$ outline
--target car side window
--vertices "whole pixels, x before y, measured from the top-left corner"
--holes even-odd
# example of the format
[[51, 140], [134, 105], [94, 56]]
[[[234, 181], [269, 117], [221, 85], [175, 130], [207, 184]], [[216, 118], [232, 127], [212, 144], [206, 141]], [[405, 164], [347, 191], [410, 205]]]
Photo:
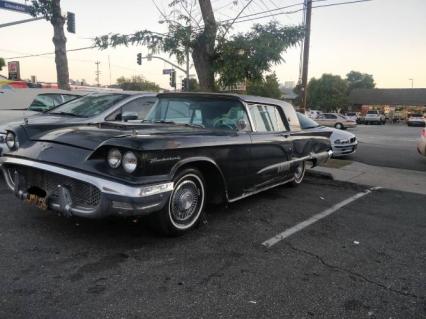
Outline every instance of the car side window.
[[34, 111], [47, 111], [58, 105], [62, 104], [62, 98], [60, 94], [41, 94], [36, 97], [35, 98], [29, 107], [29, 110]]
[[287, 131], [285, 126], [280, 112], [276, 106], [270, 105], [265, 105], [255, 104], [249, 106], [251, 115], [257, 132], [274, 132]]
[[123, 116], [128, 117], [132, 120], [136, 120], [140, 121], [144, 120], [149, 112], [156, 101], [156, 98], [150, 97], [142, 97], [131, 101], [124, 105], [118, 110], [117, 110], [112, 114], [107, 117], [106, 121], [119, 121], [123, 120]]

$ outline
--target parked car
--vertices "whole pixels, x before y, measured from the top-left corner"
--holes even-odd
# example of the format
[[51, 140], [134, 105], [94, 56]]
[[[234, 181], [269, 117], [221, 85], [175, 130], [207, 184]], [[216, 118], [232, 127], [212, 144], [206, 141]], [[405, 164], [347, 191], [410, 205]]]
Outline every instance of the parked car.
[[355, 121], [349, 120], [343, 115], [336, 113], [324, 113], [314, 120], [323, 126], [334, 127], [340, 129], [352, 128], [356, 127], [356, 123]]
[[379, 111], [368, 111], [364, 118], [363, 119], [363, 124], [379, 124], [384, 125], [386, 122], [385, 115], [380, 113]]
[[423, 114], [417, 113], [419, 114], [413, 114], [408, 118], [407, 123], [408, 126], [416, 126], [425, 127], [426, 125], [426, 120]]
[[22, 120], [27, 117], [42, 113], [71, 100], [75, 99], [86, 94], [84, 92], [59, 90], [55, 89], [19, 89], [15, 90], [11, 90], [3, 91], [0, 95], [0, 125], [8, 123], [13, 121]]
[[[97, 93], [92, 93], [75, 100], [66, 103], [47, 112], [26, 118], [26, 123], [33, 125], [50, 125], [58, 127], [64, 126], [79, 125], [86, 123], [98, 123], [108, 121], [130, 121], [143, 120], [153, 105], [156, 101], [156, 93], [138, 92], [123, 92], [116, 93], [111, 92]], [[6, 148], [6, 128], [9, 126], [16, 126], [24, 122], [21, 120], [0, 126], [0, 156]]]
[[56, 128], [49, 124], [27, 124], [9, 129], [7, 135], [8, 150], [0, 158], [0, 163], [8, 186], [18, 197], [43, 209], [49, 208], [68, 216], [73, 215], [90, 218], [112, 215], [134, 216], [149, 215], [152, 225], [166, 234], [178, 235], [191, 229], [198, 223], [206, 201], [221, 199], [227, 202], [232, 202], [288, 182], [296, 186], [302, 182], [308, 164], [317, 165], [326, 161], [332, 153], [329, 138], [331, 132], [317, 131], [302, 131], [294, 108], [284, 101], [258, 97], [227, 94], [168, 93], [159, 95], [159, 99], [142, 123], [111, 122], [91, 125]]
[[357, 122], [358, 116], [359, 115], [355, 112], [347, 112], [345, 115], [347, 119], [352, 121]]
[[420, 155], [426, 156], [426, 128], [423, 128], [421, 132], [421, 135], [417, 143], [417, 149]]
[[318, 118], [322, 113], [323, 115], [323, 112], [318, 110], [310, 110], [306, 112], [306, 115], [310, 118], [314, 119]]
[[297, 113], [298, 118], [302, 129], [308, 131], [320, 131], [331, 132], [330, 140], [332, 148], [333, 153], [333, 157], [337, 157], [351, 154], [355, 153], [358, 146], [358, 141], [355, 135], [347, 131], [345, 131], [334, 128], [322, 126], [315, 121], [300, 113]]

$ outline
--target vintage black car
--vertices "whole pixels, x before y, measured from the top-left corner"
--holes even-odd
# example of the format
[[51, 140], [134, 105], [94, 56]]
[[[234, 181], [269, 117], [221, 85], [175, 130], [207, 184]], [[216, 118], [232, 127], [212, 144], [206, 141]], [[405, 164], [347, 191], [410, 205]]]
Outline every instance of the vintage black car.
[[199, 221], [206, 202], [222, 200], [232, 202], [285, 183], [298, 184], [303, 180], [307, 164], [317, 165], [327, 160], [331, 156], [330, 132], [316, 131], [305, 132], [301, 129], [295, 110], [290, 104], [274, 99], [226, 94], [167, 93], [158, 95], [158, 100], [142, 123], [107, 123], [67, 127], [60, 127], [56, 124], [26, 124], [8, 129], [7, 140], [8, 149], [0, 159], [0, 163], [8, 186], [19, 198], [42, 208], [58, 211], [67, 216], [100, 217], [111, 215], [135, 216], [150, 215], [149, 222], [166, 234], [180, 234], [194, 227]]

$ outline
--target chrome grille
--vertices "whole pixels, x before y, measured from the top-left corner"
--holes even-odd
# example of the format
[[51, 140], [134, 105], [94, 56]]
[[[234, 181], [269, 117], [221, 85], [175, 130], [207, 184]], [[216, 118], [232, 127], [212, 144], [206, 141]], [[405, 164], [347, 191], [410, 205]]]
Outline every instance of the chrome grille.
[[51, 200], [55, 201], [59, 197], [58, 192], [58, 185], [64, 186], [68, 188], [71, 194], [72, 202], [74, 207], [92, 208], [98, 206], [101, 198], [101, 193], [98, 188], [90, 184], [65, 176], [29, 167], [13, 165], [8, 165], [7, 168], [9, 174], [13, 178], [16, 170], [20, 176], [24, 178], [24, 183], [27, 192], [32, 187], [37, 187], [45, 191]]

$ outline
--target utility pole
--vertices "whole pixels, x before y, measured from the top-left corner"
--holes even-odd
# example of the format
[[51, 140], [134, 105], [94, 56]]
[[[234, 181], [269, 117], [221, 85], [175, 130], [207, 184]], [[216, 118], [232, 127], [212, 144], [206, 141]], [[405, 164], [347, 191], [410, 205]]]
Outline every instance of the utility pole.
[[99, 69], [100, 61], [96, 61], [95, 63], [96, 65], [96, 70], [95, 75], [96, 73], [96, 79], [97, 85], [99, 88], [100, 84], [100, 77], [99, 77], [101, 72], [100, 71]]
[[305, 113], [307, 105], [307, 86], [308, 76], [309, 54], [310, 40], [311, 24], [312, 4], [312, 0], [305, 0], [306, 9], [305, 24], [305, 36], [303, 50], [303, 57], [302, 80], [302, 98], [301, 113]]
[[414, 79], [410, 78], [409, 81], [411, 81], [411, 88], [414, 88]]
[[189, 59], [190, 55], [189, 52], [189, 48], [187, 45], [186, 50], [186, 80], [185, 78], [186, 84], [186, 91], [190, 92], [189, 84], [190, 86], [190, 78], [189, 80], [190, 73], [189, 75], [190, 69], [190, 63]]

